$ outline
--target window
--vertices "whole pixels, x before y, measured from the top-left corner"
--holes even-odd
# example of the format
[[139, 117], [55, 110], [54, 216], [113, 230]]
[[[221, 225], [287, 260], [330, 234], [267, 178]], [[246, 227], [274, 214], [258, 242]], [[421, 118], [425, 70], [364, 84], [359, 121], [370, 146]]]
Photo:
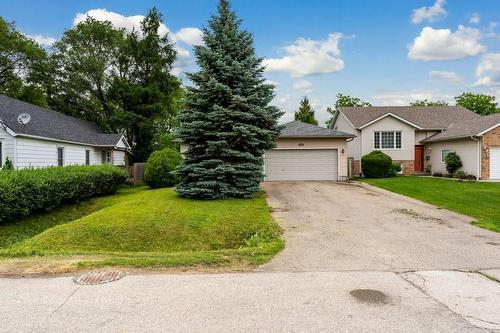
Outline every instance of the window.
[[4, 167], [3, 166], [3, 154], [2, 145], [2, 141], [0, 141], [0, 168]]
[[448, 154], [448, 153], [452, 152], [452, 150], [446, 149], [442, 150], [441, 151], [441, 162], [444, 163], [445, 163], [445, 159]]
[[102, 164], [110, 164], [111, 162], [111, 151], [107, 150], [103, 150], [102, 153]]
[[375, 131], [374, 134], [374, 149], [402, 149], [402, 133], [398, 131]]
[[86, 150], [85, 153], [85, 165], [90, 165], [90, 150]]
[[58, 165], [59, 166], [63, 166], [64, 164], [64, 148], [62, 147], [58, 147], [57, 149]]

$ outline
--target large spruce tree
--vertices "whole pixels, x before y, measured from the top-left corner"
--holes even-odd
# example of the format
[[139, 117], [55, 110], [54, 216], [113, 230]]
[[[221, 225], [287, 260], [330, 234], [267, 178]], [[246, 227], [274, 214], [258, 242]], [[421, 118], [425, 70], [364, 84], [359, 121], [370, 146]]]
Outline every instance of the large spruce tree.
[[305, 95], [300, 102], [299, 110], [294, 113], [294, 119], [302, 122], [314, 125], [318, 125], [318, 121], [315, 118], [315, 113], [308, 99]]
[[185, 197], [212, 199], [231, 197], [248, 198], [260, 190], [260, 183], [263, 179], [263, 152], [273, 147], [280, 129], [277, 123], [281, 113], [278, 109], [268, 105], [273, 97], [273, 85], [264, 84], [262, 60], [255, 55], [252, 33], [240, 30], [240, 21], [231, 9], [228, 0], [220, 0], [217, 15], [212, 16], [203, 34], [204, 45], [195, 47], [197, 63], [200, 68], [199, 72], [187, 74], [194, 86], [188, 88], [184, 104], [184, 109], [179, 116], [180, 126], [177, 135], [188, 147], [184, 160], [177, 172], [181, 177], [182, 181], [176, 188], [178, 194]]

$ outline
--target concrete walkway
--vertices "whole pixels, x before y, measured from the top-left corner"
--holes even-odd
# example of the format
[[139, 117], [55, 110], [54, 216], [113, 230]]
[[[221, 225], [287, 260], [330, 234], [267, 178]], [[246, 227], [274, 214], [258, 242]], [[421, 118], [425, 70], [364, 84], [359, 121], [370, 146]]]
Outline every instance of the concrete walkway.
[[469, 225], [469, 218], [381, 190], [345, 184], [303, 182], [299, 183], [265, 183], [274, 215], [285, 229], [286, 248], [269, 263], [259, 268], [258, 272], [235, 274], [161, 274], [129, 275], [120, 280], [105, 285], [85, 286], [75, 284], [70, 277], [23, 279], [0, 279], [0, 332], [214, 332], [489, 332], [500, 328], [500, 284], [493, 279], [500, 279], [500, 235]]

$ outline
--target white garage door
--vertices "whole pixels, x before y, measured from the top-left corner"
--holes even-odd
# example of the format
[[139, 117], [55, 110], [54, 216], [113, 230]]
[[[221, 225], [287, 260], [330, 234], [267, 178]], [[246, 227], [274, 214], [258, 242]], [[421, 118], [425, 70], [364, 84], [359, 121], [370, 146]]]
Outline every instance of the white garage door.
[[492, 148], [494, 147], [490, 148], [490, 179], [500, 179], [500, 147], [498, 147]]
[[274, 150], [266, 152], [265, 157], [265, 172], [267, 181], [292, 180], [337, 180], [338, 168], [338, 151], [334, 149], [304, 150]]

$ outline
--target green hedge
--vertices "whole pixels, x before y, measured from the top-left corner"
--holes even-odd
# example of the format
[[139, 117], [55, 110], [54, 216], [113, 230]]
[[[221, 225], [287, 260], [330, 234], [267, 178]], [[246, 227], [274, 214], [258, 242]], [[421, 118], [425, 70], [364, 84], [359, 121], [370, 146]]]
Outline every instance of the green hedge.
[[54, 167], [38, 169], [28, 169], [16, 171], [0, 171], [0, 223], [27, 216], [33, 212], [52, 209], [66, 202], [77, 202], [83, 199], [101, 195], [112, 194], [116, 192], [117, 188], [127, 180], [127, 173], [122, 169], [109, 165], [100, 166], [80, 166]]

